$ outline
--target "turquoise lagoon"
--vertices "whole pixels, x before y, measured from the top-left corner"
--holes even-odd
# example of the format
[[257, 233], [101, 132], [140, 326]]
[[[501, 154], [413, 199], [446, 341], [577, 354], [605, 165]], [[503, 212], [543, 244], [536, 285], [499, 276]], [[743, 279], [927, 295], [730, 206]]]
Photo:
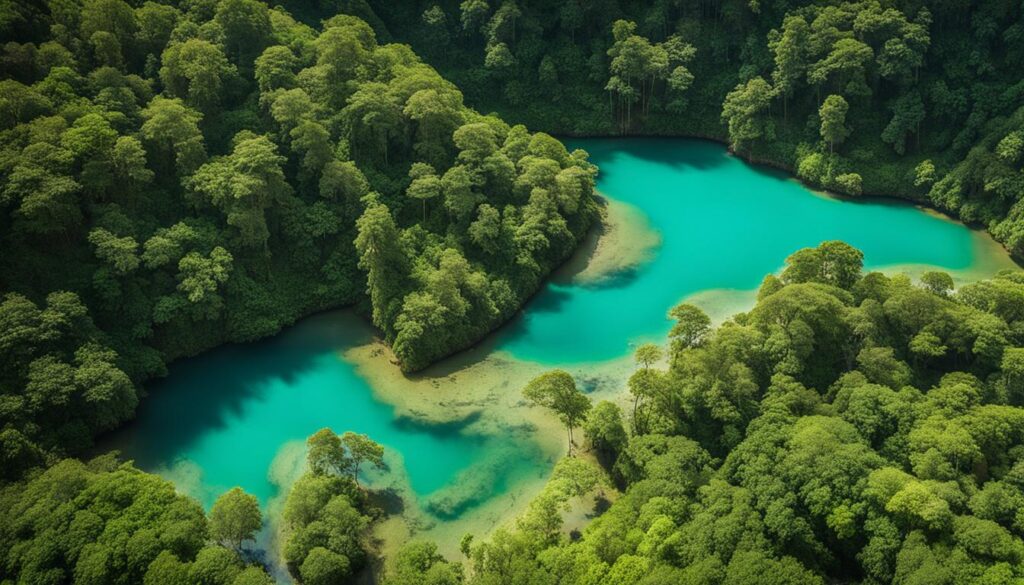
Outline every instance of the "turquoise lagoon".
[[[680, 300], [712, 291], [738, 292], [755, 290], [765, 274], [780, 270], [785, 257], [799, 248], [841, 238], [864, 251], [867, 268], [934, 267], [952, 271], [960, 280], [984, 277], [1012, 265], [1005, 252], [982, 233], [910, 205], [892, 202], [842, 200], [814, 193], [783, 174], [744, 164], [715, 143], [676, 139], [572, 140], [569, 146], [587, 149], [601, 170], [598, 188], [607, 197], [635, 208], [660, 235], [660, 244], [647, 260], [594, 283], [580, 284], [564, 273], [545, 287], [512, 322], [487, 341], [484, 360], [503, 355], [507, 368], [561, 365], [579, 372], [589, 365], [623, 358], [637, 341], [663, 340], [670, 326], [665, 312]], [[520, 481], [541, 481], [553, 464], [553, 454], [537, 447], [536, 432], [519, 426], [480, 427], [471, 420], [434, 424], [396, 413], [380, 383], [364, 377], [345, 351], [369, 343], [373, 331], [345, 311], [313, 316], [268, 341], [224, 347], [173, 365], [169, 377], [152, 384], [135, 421], [112, 440], [143, 468], [164, 474], [208, 506], [219, 493], [237, 484], [267, 503], [278, 491], [275, 468], [299, 469], [303, 439], [322, 427], [366, 433], [386, 447], [391, 471], [368, 478], [375, 485], [400, 485], [413, 508], [448, 490], [464, 488], [474, 469], [486, 470], [476, 477], [475, 495], [431, 520], [442, 525], [510, 492]], [[517, 399], [512, 397], [494, 408], [506, 408]], [[509, 383], [500, 392], [519, 394]], [[445, 369], [459, 372], [460, 364]]]

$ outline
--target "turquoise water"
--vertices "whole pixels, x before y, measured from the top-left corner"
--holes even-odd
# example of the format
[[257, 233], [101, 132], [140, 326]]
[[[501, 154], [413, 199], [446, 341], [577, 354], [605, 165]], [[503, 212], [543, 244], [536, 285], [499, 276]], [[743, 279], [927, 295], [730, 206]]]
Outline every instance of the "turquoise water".
[[[783, 175], [745, 165], [713, 143], [681, 140], [579, 140], [571, 145], [587, 149], [601, 169], [599, 188], [604, 194], [640, 208], [663, 241], [655, 256], [642, 266], [593, 287], [552, 283], [527, 305], [523, 315], [499, 333], [496, 346], [523, 360], [554, 364], [575, 364], [618, 358], [629, 351], [629, 343], [642, 339], [662, 340], [669, 327], [665, 311], [689, 294], [711, 289], [753, 289], [794, 250], [830, 239], [843, 239], [863, 250], [868, 267], [923, 263], [957, 271], [998, 264], [990, 255], [999, 255], [977, 232], [906, 205], [839, 201], [814, 194]], [[171, 366], [171, 376], [149, 387], [150, 395], [140, 406], [138, 419], [113, 441], [145, 469], [162, 472], [208, 506], [218, 494], [237, 484], [265, 502], [277, 492], [268, 475], [283, 446], [302, 440], [322, 427], [368, 434], [385, 446], [398, 474], [404, 472], [413, 493], [427, 501], [432, 494], [485, 484], [483, 491], [448, 510], [453, 517], [505, 492], [522, 473], [543, 474], [551, 466], [528, 437], [478, 435], [459, 425], [431, 426], [396, 417], [394, 408], [376, 399], [370, 386], [342, 356], [342, 350], [369, 342], [370, 330], [346, 313], [331, 313], [309, 319], [273, 338], [260, 343], [225, 347]], [[483, 467], [475, 482], [467, 481], [466, 470]]]
[[[226, 346], [172, 366], [171, 376], [151, 386], [134, 422], [112, 441], [145, 469], [161, 472], [208, 507], [219, 494], [238, 484], [265, 503], [277, 491], [267, 475], [281, 447], [291, 441], [301, 441], [322, 427], [367, 434], [387, 447], [386, 460], [394, 465], [398, 456], [414, 493], [425, 496], [445, 487], [456, 474], [491, 455], [507, 452], [507, 441], [467, 433], [459, 424], [427, 425], [396, 416], [392, 407], [375, 399], [370, 387], [340, 355], [340, 350], [369, 342], [372, 332], [348, 312], [333, 312], [310, 318], [271, 339], [251, 344]], [[507, 469], [496, 477], [498, 483], [516, 469]], [[520, 452], [532, 454], [528, 445]]]
[[783, 173], [751, 166], [728, 154], [722, 146], [706, 141], [670, 139], [593, 139], [568, 141], [568, 147], [586, 149], [600, 169], [598, 190], [610, 197], [633, 204], [648, 215], [651, 226], [661, 234], [663, 244], [651, 262], [609, 281], [592, 287], [552, 284], [536, 297], [498, 345], [518, 358], [552, 364], [579, 363], [615, 358], [628, 351], [631, 342], [662, 339], [671, 327], [665, 312], [688, 295], [711, 289], [755, 289], [766, 274], [779, 270], [790, 253], [832, 239], [843, 240], [864, 251], [866, 268], [922, 263], [960, 272], [987, 260], [977, 244], [983, 236], [961, 225], [901, 203], [847, 201], [813, 194]]

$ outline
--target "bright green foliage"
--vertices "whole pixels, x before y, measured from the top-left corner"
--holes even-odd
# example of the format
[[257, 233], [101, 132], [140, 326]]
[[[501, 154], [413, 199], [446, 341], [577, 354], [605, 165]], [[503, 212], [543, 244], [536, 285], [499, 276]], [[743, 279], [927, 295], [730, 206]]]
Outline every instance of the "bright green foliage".
[[[681, 111], [687, 103], [682, 96], [693, 82], [694, 76], [686, 66], [696, 54], [696, 49], [676, 35], [670, 37], [661, 43], [651, 43], [646, 37], [636, 34], [637, 23], [624, 20], [616, 20], [611, 27], [614, 42], [608, 50], [610, 76], [605, 89], [618, 98], [615, 110], [619, 110], [619, 127], [624, 133], [632, 127], [634, 104], [639, 104], [639, 114], [645, 114], [650, 110], [651, 102], [659, 97], [668, 103], [667, 108], [673, 111]], [[550, 79], [555, 66], [552, 60], [541, 64], [541, 72]], [[661, 96], [656, 96], [655, 89], [659, 81], [664, 82], [664, 88]]]
[[548, 409], [554, 412], [567, 428], [570, 453], [573, 445], [573, 428], [585, 420], [587, 415], [591, 408], [591, 400], [576, 388], [575, 382], [571, 375], [562, 370], [555, 370], [540, 375], [529, 382], [523, 391], [523, 396], [531, 403]]
[[628, 437], [623, 425], [621, 408], [612, 402], [601, 401], [590, 412], [583, 426], [585, 434], [595, 448], [602, 452], [616, 455], [626, 444]]
[[0, 559], [6, 575], [16, 575], [25, 583], [67, 582], [124, 585], [139, 583], [155, 584], [252, 585], [269, 583], [269, 576], [259, 567], [246, 567], [234, 551], [206, 542], [211, 533], [199, 503], [176, 493], [173, 485], [159, 477], [141, 472], [128, 463], [118, 464], [113, 457], [104, 456], [85, 464], [76, 460], [62, 460], [28, 481], [11, 483], [0, 489]]
[[[1015, 583], [1024, 578], [1024, 527], [1020, 511], [1024, 501], [1024, 408], [1019, 407], [1024, 357], [1006, 343], [1024, 318], [1024, 282], [1012, 272], [953, 291], [948, 275], [932, 273], [917, 287], [908, 277], [861, 273], [861, 252], [835, 241], [791, 255], [782, 277], [763, 286], [757, 306], [710, 331], [695, 309], [682, 305], [673, 312], [683, 321], [692, 320], [701, 341], [675, 344], [655, 394], [645, 397], [648, 422], [626, 436], [616, 406], [604, 401], [590, 412], [585, 429], [624, 492], [574, 539], [560, 530], [564, 499], [594, 487], [582, 458], [566, 458], [559, 463], [549, 484], [512, 528], [468, 544], [468, 583], [750, 583]], [[404, 564], [402, 576], [425, 575], [441, 562], [421, 553], [417, 565]], [[637, 377], [653, 371], [650, 347], [638, 351]], [[921, 336], [943, 351], [919, 352]]]
[[169, 44], [162, 56], [161, 80], [172, 95], [184, 99], [189, 105], [209, 114], [218, 107], [223, 86], [230, 76], [236, 73], [234, 66], [228, 62], [222, 51], [217, 45], [201, 39], [190, 39], [184, 42]]
[[341, 442], [346, 448], [354, 474], [353, 479], [355, 480], [360, 468], [364, 463], [368, 463], [379, 469], [384, 469], [385, 465], [383, 459], [383, 447], [370, 439], [367, 435], [354, 433], [349, 431], [344, 433], [341, 438]]
[[738, 150], [758, 140], [774, 140], [774, 122], [768, 114], [768, 110], [774, 97], [774, 90], [769, 83], [759, 76], [743, 84], [737, 85], [735, 89], [727, 95], [722, 107], [722, 120], [727, 124], [730, 143], [733, 149]]
[[463, 576], [462, 565], [446, 562], [444, 558], [438, 554], [436, 545], [430, 542], [415, 541], [403, 546], [398, 552], [395, 558], [393, 571], [388, 572], [384, 581], [385, 585], [457, 585], [463, 582]]
[[782, 274], [782, 281], [789, 283], [818, 282], [849, 290], [860, 276], [863, 263], [863, 254], [858, 250], [840, 241], [827, 241], [815, 248], [802, 249], [786, 259], [786, 268]]
[[283, 519], [287, 527], [283, 554], [290, 570], [305, 583], [331, 584], [341, 582], [360, 569], [366, 561], [367, 555], [363, 548], [364, 533], [371, 519], [364, 515], [366, 508], [365, 497], [355, 480], [360, 464], [366, 460], [381, 466], [382, 448], [363, 435], [347, 432], [341, 438], [328, 429], [323, 429], [307, 439], [309, 471], [293, 484], [285, 502]]
[[822, 139], [828, 143], [830, 153], [834, 151], [835, 145], [840, 144], [849, 136], [850, 131], [846, 124], [846, 117], [850, 106], [843, 97], [838, 95], [830, 95], [824, 101], [819, 111], [821, 122], [820, 132]]
[[221, 495], [213, 505], [210, 515], [210, 526], [211, 536], [216, 540], [230, 544], [239, 550], [243, 542], [252, 538], [262, 525], [258, 502], [254, 496], [247, 494], [239, 488], [235, 487]]
[[701, 309], [690, 304], [682, 303], [669, 311], [668, 317], [676, 322], [668, 335], [673, 343], [673, 348], [677, 353], [680, 349], [694, 347], [701, 344], [710, 330], [711, 320]]

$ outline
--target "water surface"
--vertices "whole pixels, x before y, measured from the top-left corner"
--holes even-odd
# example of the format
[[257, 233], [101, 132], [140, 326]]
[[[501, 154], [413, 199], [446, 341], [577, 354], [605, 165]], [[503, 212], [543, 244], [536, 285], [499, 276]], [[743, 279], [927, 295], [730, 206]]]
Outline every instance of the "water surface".
[[[767, 273], [778, 271], [793, 250], [840, 238], [863, 250], [868, 268], [926, 266], [950, 270], [962, 280], [986, 276], [1012, 263], [986, 235], [906, 204], [844, 201], [814, 193], [783, 175], [744, 164], [713, 143], [693, 140], [574, 140], [570, 146], [585, 148], [601, 169], [597, 185], [603, 194], [633, 208], [660, 237], [660, 245], [647, 262], [595, 283], [580, 284], [563, 277], [550, 284], [474, 358], [477, 370], [491, 368], [493, 375], [472, 377], [455, 361], [431, 370], [444, 369], [451, 402], [436, 406], [445, 386], [441, 380], [421, 379], [407, 390], [401, 376], [373, 377], [357, 366], [345, 351], [365, 346], [373, 336], [368, 326], [346, 311], [316, 316], [265, 342], [225, 347], [173, 365], [169, 377], [152, 385], [135, 422], [114, 439], [144, 469], [160, 472], [208, 506], [219, 493], [237, 484], [267, 503], [279, 490], [272, 478], [275, 466], [301, 466], [301, 441], [322, 427], [366, 433], [386, 447], [391, 472], [370, 479], [376, 485], [401, 485], [408, 506], [424, 508], [438, 527], [488, 508], [493, 524], [501, 516], [486, 506], [512, 492], [524, 481], [541, 481], [552, 465], [553, 454], [538, 447], [538, 432], [529, 424], [482, 424], [486, 420], [504, 420], [509, 411], [528, 411], [518, 400], [520, 378], [545, 365], [562, 365], [579, 374], [597, 371], [603, 361], [619, 359], [639, 340], [663, 341], [669, 328], [666, 311], [682, 299], [712, 290], [752, 291]], [[459, 423], [429, 424], [397, 413], [383, 398], [417, 391], [425, 413], [465, 407], [476, 414]], [[382, 355], [367, 358], [379, 371], [394, 371]], [[468, 407], [458, 401], [462, 393], [475, 399]], [[447, 501], [443, 514], [429, 504]], [[448, 529], [458, 540], [462, 527]]]
[[652, 227], [660, 233], [662, 245], [651, 261], [597, 286], [553, 283], [529, 305], [523, 316], [505, 333], [500, 347], [523, 359], [553, 364], [573, 363], [615, 358], [628, 350], [632, 342], [662, 339], [671, 327], [665, 312], [685, 297], [713, 289], [751, 290], [757, 287], [765, 275], [780, 270], [786, 257], [798, 249], [836, 238], [863, 250], [866, 269], [925, 266], [942, 268], [967, 279], [990, 275], [1001, 267], [1013, 267], [1006, 255], [987, 235], [940, 216], [901, 202], [843, 200], [812, 192], [783, 173], [746, 164], [715, 143], [696, 140], [664, 139], [592, 139], [568, 141], [568, 147], [586, 149], [600, 169], [598, 188], [609, 197], [632, 204], [646, 214]]

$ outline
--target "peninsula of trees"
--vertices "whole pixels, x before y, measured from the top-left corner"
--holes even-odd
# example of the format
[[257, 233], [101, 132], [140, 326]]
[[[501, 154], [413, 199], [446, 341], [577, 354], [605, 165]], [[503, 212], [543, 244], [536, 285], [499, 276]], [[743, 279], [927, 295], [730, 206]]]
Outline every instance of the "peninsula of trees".
[[164, 373], [168, 362], [222, 343], [260, 338], [318, 309], [357, 304], [373, 319], [405, 370], [415, 370], [471, 344], [508, 318], [573, 249], [595, 218], [594, 169], [583, 151], [568, 152], [558, 140], [465, 108], [461, 93], [404, 45], [378, 43], [373, 29], [357, 17], [337, 14], [316, 29], [256, 0], [227, 0], [172, 3], [89, 0], [82, 4], [54, 2], [4, 4], [0, 92], [0, 337], [0, 473], [7, 479], [88, 447], [93, 437], [132, 418], [144, 380]]

